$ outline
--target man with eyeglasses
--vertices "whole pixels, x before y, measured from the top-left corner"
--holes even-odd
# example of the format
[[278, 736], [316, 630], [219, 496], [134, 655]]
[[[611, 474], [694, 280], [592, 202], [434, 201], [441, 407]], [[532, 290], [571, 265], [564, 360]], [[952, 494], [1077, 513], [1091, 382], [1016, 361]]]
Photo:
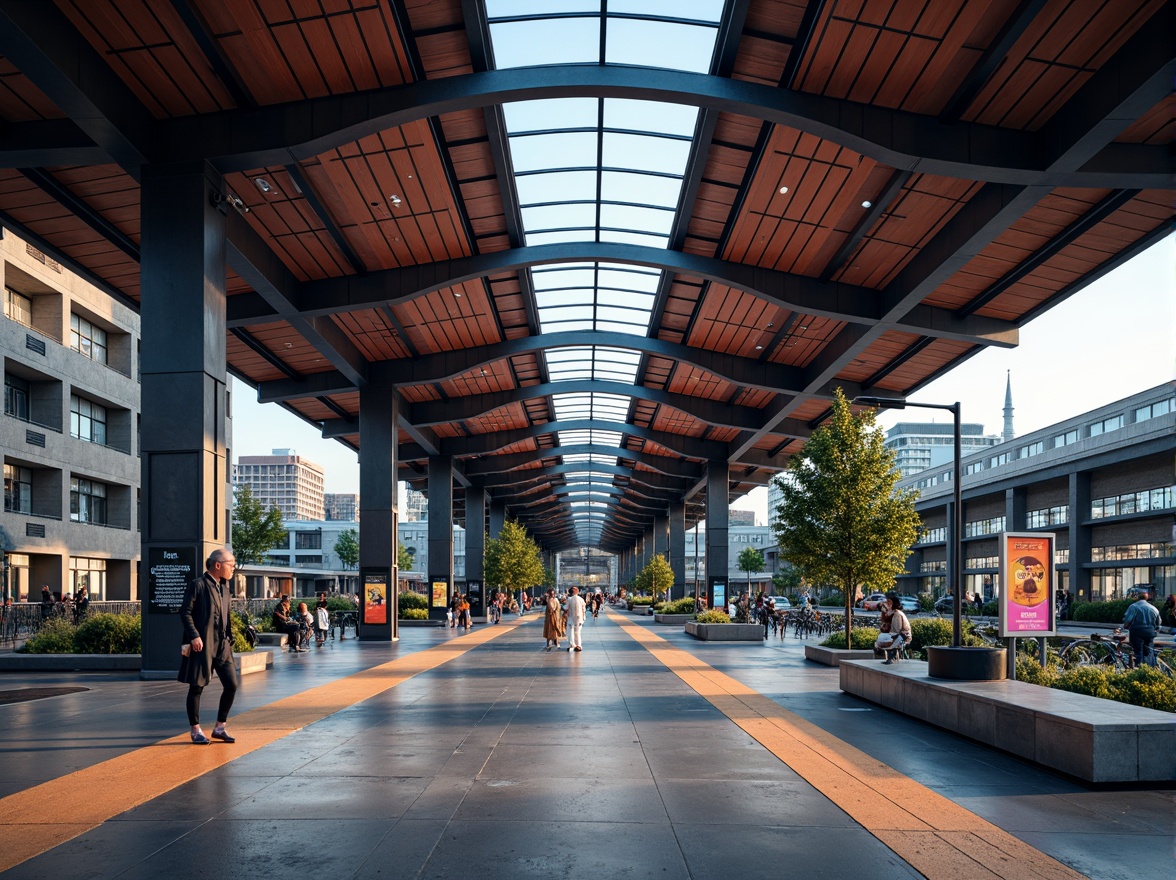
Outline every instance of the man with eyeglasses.
[[213, 550], [206, 562], [206, 571], [188, 584], [183, 600], [180, 613], [184, 632], [178, 680], [190, 685], [186, 703], [192, 744], [211, 744], [211, 739], [202, 732], [199, 716], [201, 694], [215, 672], [223, 687], [218, 710], [217, 721], [210, 738], [233, 744], [235, 738], [226, 731], [225, 725], [240, 682], [232, 654], [233, 636], [230, 603], [230, 585], [236, 565], [234, 554], [227, 548]]

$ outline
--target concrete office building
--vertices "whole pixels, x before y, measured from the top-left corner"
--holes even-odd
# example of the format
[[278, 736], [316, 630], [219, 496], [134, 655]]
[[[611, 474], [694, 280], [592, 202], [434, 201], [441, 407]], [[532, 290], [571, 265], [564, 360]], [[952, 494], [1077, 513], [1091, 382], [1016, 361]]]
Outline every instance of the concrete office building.
[[[962, 458], [964, 519], [964, 590], [972, 594], [979, 590], [991, 599], [998, 572], [998, 535], [1004, 531], [1048, 531], [1057, 534], [1055, 569], [1059, 589], [1070, 591], [1077, 602], [1121, 598], [1129, 587], [1139, 583], [1154, 583], [1161, 598], [1176, 589], [1176, 558], [1173, 554], [1176, 482], [1176, 395], [1170, 382]], [[924, 527], [900, 581], [905, 592], [943, 592], [948, 586], [950, 535], [949, 526], [953, 467], [951, 463], [903, 480], [899, 486], [918, 488], [922, 496], [916, 505]]]
[[324, 471], [321, 466], [300, 455], [294, 449], [274, 449], [270, 456], [241, 456], [234, 470], [234, 485], [248, 485], [256, 499], [267, 509], [271, 506], [277, 507], [285, 520], [318, 520], [324, 516]]
[[0, 348], [4, 357], [5, 417], [0, 423], [4, 476], [4, 506], [0, 521], [5, 598], [38, 600], [42, 583], [61, 595], [86, 586], [92, 599], [138, 599], [140, 457], [138, 447], [140, 392], [138, 377], [139, 319], [135, 311], [63, 267], [5, 229], [0, 240], [0, 269], [4, 290], [4, 318], [0, 322]]
[[427, 518], [428, 502], [426, 494], [406, 486], [405, 487], [402, 521], [413, 522], [423, 521]]
[[324, 518], [329, 521], [341, 521], [358, 522], [359, 508], [359, 499], [356, 493], [324, 493]]
[[[951, 421], [941, 422], [900, 422], [886, 431], [884, 445], [896, 454], [896, 466], [904, 477], [913, 475], [929, 468], [951, 463], [954, 453], [954, 427]], [[1000, 438], [994, 435], [985, 435], [983, 424], [969, 423], [961, 425], [961, 446], [964, 456], [991, 447], [1001, 442]]]

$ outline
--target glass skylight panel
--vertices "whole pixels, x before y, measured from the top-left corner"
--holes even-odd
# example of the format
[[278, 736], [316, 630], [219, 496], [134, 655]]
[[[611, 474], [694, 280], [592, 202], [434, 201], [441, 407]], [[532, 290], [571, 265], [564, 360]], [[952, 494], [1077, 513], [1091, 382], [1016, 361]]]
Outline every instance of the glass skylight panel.
[[674, 215], [673, 211], [627, 205], [603, 204], [600, 209], [600, 222], [603, 227], [625, 228], [669, 235], [673, 223]]
[[603, 229], [600, 234], [600, 241], [605, 242], [625, 243], [648, 247], [665, 248], [668, 241], [668, 236], [660, 236], [652, 234], [636, 233], [625, 230], [611, 229]]
[[560, 243], [579, 242], [585, 241], [585, 234], [583, 230], [573, 230], [569, 231], [555, 231], [527, 233], [527, 244], [531, 246]]
[[628, 19], [610, 16], [608, 20], [608, 33], [605, 62], [610, 64], [635, 65], [672, 69], [701, 73], [709, 70], [715, 43], [716, 28], [675, 22]]
[[507, 103], [502, 106], [504, 118], [509, 132], [522, 132], [596, 128], [599, 123], [599, 100], [595, 98], [553, 98]]
[[[516, 176], [516, 188], [520, 204], [524, 207], [528, 205], [565, 201], [594, 200], [597, 196], [597, 176], [595, 171], [559, 171], [525, 174]], [[655, 203], [642, 199], [651, 205]]]
[[594, 264], [572, 264], [568, 263], [532, 268], [533, 283], [536, 289], [572, 288], [570, 287], [587, 288], [596, 283], [596, 275]]
[[[600, 8], [600, 0], [486, 0], [486, 5], [488, 17], [532, 17], [541, 15], [580, 12], [599, 14]], [[686, 0], [696, 3], [700, 0]]]
[[[720, 19], [724, 6], [723, 0], [674, 0], [672, 7], [674, 17], [684, 19], [717, 23]], [[664, 0], [609, 0], [609, 13], [615, 15], [630, 14], [654, 17], [665, 14], [668, 3]], [[565, 2], [572, 2], [572, 0], [553, 0], [552, 6], [563, 6]], [[512, 0], [497, 0], [497, 2], [512, 2]], [[513, 0], [513, 2], [528, 2], [528, 0]], [[529, 2], [539, 2], [539, 0], [529, 0]]]
[[601, 198], [608, 201], [630, 201], [655, 206], [676, 207], [681, 189], [681, 180], [677, 177], [669, 177], [631, 172], [604, 170], [601, 175]]
[[651, 293], [655, 292], [660, 281], [661, 272], [638, 266], [628, 266], [617, 264], [599, 264], [599, 269], [597, 275], [597, 283], [603, 286], [612, 288], [647, 291]]
[[491, 22], [490, 29], [493, 42], [495, 66], [500, 69], [552, 64], [585, 63], [598, 63], [601, 20], [595, 16], [570, 18]]
[[[611, 168], [644, 170], [684, 175], [691, 145], [689, 141], [648, 135], [613, 132], [604, 132], [603, 137], [602, 165]], [[537, 140], [552, 136], [535, 136]]]
[[522, 217], [527, 228], [537, 230], [561, 228], [594, 228], [596, 224], [596, 202], [589, 204], [574, 204], [552, 205], [530, 208], [522, 208]]
[[595, 167], [598, 163], [597, 152], [597, 134], [593, 132], [552, 132], [548, 133], [511, 136], [510, 143], [514, 170], [518, 172], [543, 169]]
[[686, 137], [692, 137], [697, 122], [698, 110], [694, 106], [663, 103], [630, 99], [611, 98], [604, 100], [603, 121], [606, 129], [653, 132]]

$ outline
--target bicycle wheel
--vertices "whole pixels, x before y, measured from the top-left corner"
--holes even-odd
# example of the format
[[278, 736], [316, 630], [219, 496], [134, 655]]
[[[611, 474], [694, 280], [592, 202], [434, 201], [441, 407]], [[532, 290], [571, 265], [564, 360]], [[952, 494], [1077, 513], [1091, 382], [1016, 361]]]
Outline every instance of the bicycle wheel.
[[1084, 639], [1072, 643], [1064, 648], [1059, 656], [1064, 667], [1068, 669], [1079, 666], [1108, 665], [1115, 665], [1114, 652], [1110, 647], [1100, 642]]

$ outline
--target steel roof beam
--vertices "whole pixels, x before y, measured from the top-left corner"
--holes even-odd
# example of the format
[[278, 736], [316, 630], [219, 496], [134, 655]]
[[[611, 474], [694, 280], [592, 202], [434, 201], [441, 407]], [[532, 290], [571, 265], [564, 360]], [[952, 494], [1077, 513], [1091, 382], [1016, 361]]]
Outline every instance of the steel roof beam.
[[[478, 72], [355, 93], [157, 121], [158, 153], [177, 159], [211, 159], [224, 173], [303, 160], [392, 128], [448, 113], [536, 99], [598, 97], [653, 101], [729, 112], [801, 130], [863, 154], [893, 168], [943, 176], [1029, 186], [1172, 188], [1174, 184], [1167, 163], [1153, 168], [1156, 156], [1151, 150], [1132, 154], [1131, 164], [1112, 173], [1050, 169], [1050, 135], [966, 122], [944, 123], [940, 118], [723, 77], [672, 70], [603, 65], [553, 65]], [[1171, 58], [1152, 54], [1136, 58], [1136, 64], [1158, 77], [1172, 79]]]

